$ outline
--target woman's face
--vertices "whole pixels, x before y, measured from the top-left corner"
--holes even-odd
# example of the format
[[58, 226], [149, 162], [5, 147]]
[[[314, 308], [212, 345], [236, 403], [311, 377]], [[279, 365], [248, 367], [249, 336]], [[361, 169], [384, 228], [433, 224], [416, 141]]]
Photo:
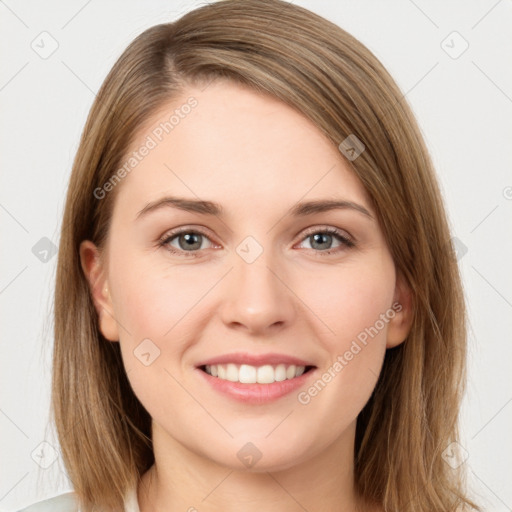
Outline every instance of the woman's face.
[[225, 466], [263, 471], [285, 469], [322, 453], [353, 437], [356, 418], [373, 391], [387, 348], [402, 342], [406, 335], [406, 302], [402, 285], [398, 285], [393, 261], [365, 190], [340, 153], [311, 122], [283, 103], [229, 82], [216, 81], [203, 91], [192, 88], [158, 112], [141, 131], [126, 158], [130, 170], [119, 184], [106, 250], [101, 261], [93, 257], [96, 248], [88, 241], [81, 244], [82, 263], [91, 283], [105, 338], [120, 342], [124, 364], [134, 391], [153, 419], [153, 431], [161, 446], [180, 447]]

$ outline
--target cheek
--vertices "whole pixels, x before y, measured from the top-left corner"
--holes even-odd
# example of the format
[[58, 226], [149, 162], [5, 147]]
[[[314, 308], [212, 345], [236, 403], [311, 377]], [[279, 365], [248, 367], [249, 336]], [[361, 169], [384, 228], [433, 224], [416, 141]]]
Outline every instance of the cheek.
[[333, 422], [333, 426], [345, 421], [349, 418], [355, 418], [371, 395], [380, 372], [386, 349], [386, 335], [390, 317], [389, 311], [393, 300], [395, 281], [394, 265], [390, 259], [382, 258], [375, 260], [372, 265], [367, 264], [359, 269], [356, 265], [339, 268], [327, 277], [316, 279], [317, 287], [308, 287], [308, 304], [322, 322], [322, 336], [317, 336], [328, 358], [318, 375], [318, 379], [309, 389], [305, 389], [300, 401], [304, 404], [312, 402], [320, 410], [326, 407], [337, 420]]
[[155, 258], [146, 258], [132, 250], [132, 256], [113, 255], [116, 266], [111, 268], [109, 278], [112, 283], [114, 312], [120, 326], [120, 345], [123, 361], [132, 389], [140, 401], [153, 417], [177, 418], [182, 416], [182, 411], [191, 404], [178, 383], [182, 379], [180, 366], [183, 354], [195, 336], [195, 329], [202, 329], [196, 314], [198, 300], [215, 283], [215, 276], [211, 276], [211, 282], [192, 270], [193, 266], [164, 266], [158, 261], [155, 266]]
[[178, 332], [194, 311], [194, 307], [205, 293], [218, 279], [214, 273], [207, 274], [194, 271], [193, 265], [180, 265], [170, 266], [164, 258], [133, 257], [117, 260], [115, 269], [111, 272], [112, 286], [116, 291], [114, 299], [114, 311], [119, 322], [127, 328], [120, 334], [123, 342], [131, 337], [133, 342], [145, 338], [163, 339]]
[[[356, 264], [343, 266], [324, 274], [317, 275], [304, 292], [308, 295], [307, 303], [326, 328], [326, 335], [323, 339], [333, 348], [343, 349], [349, 341], [356, 338], [361, 333], [372, 327], [391, 306], [395, 287], [395, 275], [394, 266], [390, 258], [379, 258], [371, 264], [360, 265]], [[381, 326], [380, 331], [386, 331]]]

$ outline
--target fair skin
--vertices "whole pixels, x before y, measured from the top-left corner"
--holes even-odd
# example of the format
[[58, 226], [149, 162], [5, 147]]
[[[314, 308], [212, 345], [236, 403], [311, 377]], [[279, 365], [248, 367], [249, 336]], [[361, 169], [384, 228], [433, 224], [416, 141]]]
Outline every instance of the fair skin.
[[[390, 252], [365, 190], [340, 153], [311, 122], [282, 102], [226, 81], [216, 81], [203, 91], [192, 86], [159, 111], [140, 132], [131, 150], [141, 147], [149, 132], [193, 95], [199, 103], [119, 184], [107, 244], [102, 253], [88, 240], [79, 247], [83, 269], [89, 281], [105, 339], [120, 343], [124, 364], [133, 390], [152, 418], [152, 433], [156, 464], [144, 476], [137, 491], [141, 512], [176, 510], [220, 511], [354, 511], [361, 506], [354, 492], [353, 451], [357, 416], [371, 395], [381, 369], [386, 349], [403, 343], [410, 327], [410, 294], [397, 276]], [[299, 358], [314, 367], [301, 377], [303, 384], [286, 395], [260, 403], [246, 403], [211, 386], [199, 364], [205, 360], [237, 352], [252, 355], [282, 354]], [[372, 325], [397, 302], [403, 307], [351, 358], [307, 404], [298, 400], [349, 350], [359, 334]], [[167, 196], [214, 201], [222, 206], [223, 214], [211, 215], [166, 206], [137, 216], [148, 204]], [[351, 204], [342, 208], [298, 216], [289, 213], [299, 203], [316, 200], [340, 200]], [[144, 351], [158, 347], [160, 355], [147, 366], [133, 353], [145, 338], [151, 340]], [[258, 245], [263, 251], [250, 264], [237, 249], [248, 235], [260, 244], [240, 246], [254, 255]], [[237, 454], [242, 448], [261, 458], [250, 468]], [[184, 234], [200, 232], [191, 252]], [[325, 229], [335, 229], [355, 245], [347, 244]], [[176, 254], [157, 243], [165, 235]], [[170, 237], [169, 230], [186, 226], [182, 236]]]

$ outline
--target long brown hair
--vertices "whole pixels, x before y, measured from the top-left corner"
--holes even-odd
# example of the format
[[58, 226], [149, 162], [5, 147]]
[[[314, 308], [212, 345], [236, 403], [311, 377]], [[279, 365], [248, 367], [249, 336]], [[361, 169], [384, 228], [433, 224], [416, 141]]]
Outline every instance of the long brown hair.
[[79, 243], [88, 238], [101, 248], [107, 239], [113, 204], [121, 184], [99, 201], [94, 193], [115, 174], [140, 127], [156, 110], [190, 85], [204, 84], [221, 76], [278, 98], [305, 115], [338, 147], [348, 136], [355, 135], [366, 147], [356, 160], [347, 159], [372, 200], [397, 269], [411, 289], [415, 316], [407, 341], [386, 352], [383, 369], [370, 400], [358, 417], [355, 450], [355, 482], [360, 495], [390, 511], [450, 511], [462, 508], [481, 510], [465, 495], [462, 467], [453, 470], [442, 458], [443, 451], [458, 438], [458, 412], [465, 385], [466, 338], [464, 301], [457, 263], [450, 242], [450, 232], [431, 160], [413, 115], [398, 86], [377, 58], [361, 43], [339, 27], [308, 10], [280, 0], [225, 0], [193, 10], [175, 22], [158, 25], [146, 30], [129, 45], [110, 71], [92, 106], [75, 159], [69, 185], [59, 247], [55, 297], [55, 335], [52, 390], [52, 408], [65, 465], [84, 512], [92, 510], [123, 510], [122, 498], [154, 461], [151, 441], [150, 416], [133, 393], [124, 370], [118, 343], [108, 342], [99, 332], [97, 315], [79, 257]]

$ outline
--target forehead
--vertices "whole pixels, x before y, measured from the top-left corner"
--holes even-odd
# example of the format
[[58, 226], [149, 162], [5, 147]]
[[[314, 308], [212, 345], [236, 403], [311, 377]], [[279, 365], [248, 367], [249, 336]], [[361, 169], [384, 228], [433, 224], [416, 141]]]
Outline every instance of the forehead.
[[180, 196], [210, 199], [236, 209], [253, 213], [263, 205], [290, 206], [303, 198], [309, 199], [335, 197], [364, 201], [366, 197], [363, 187], [338, 150], [311, 121], [292, 108], [277, 99], [227, 81], [219, 81], [209, 85], [204, 91], [191, 87], [158, 110], [140, 130], [121, 165], [138, 153], [135, 164], [121, 183], [118, 198], [123, 207], [138, 209], [167, 193]]

